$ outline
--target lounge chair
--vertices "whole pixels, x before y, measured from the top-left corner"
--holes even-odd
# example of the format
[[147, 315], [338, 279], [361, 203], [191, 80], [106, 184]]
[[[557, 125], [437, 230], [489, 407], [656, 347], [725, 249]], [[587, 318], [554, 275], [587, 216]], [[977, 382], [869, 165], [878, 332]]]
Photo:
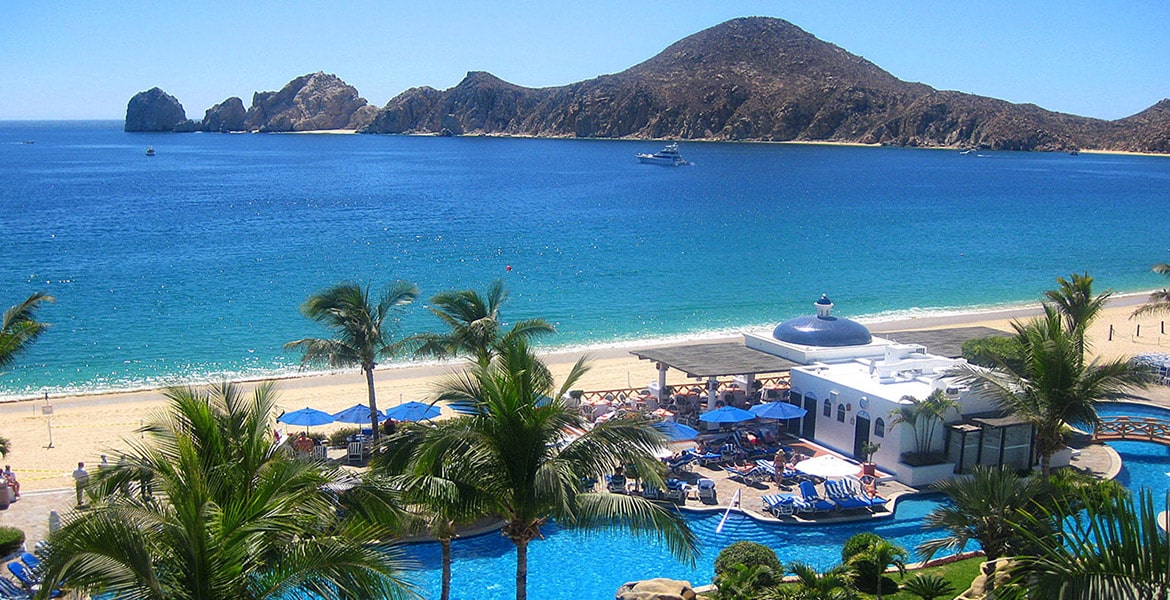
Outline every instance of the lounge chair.
[[658, 487], [648, 484], [644, 484], [643, 487], [642, 494], [643, 498], [650, 500], [659, 500], [665, 498], [663, 491]]
[[9, 579], [5, 577], [0, 577], [0, 598], [7, 600], [28, 600], [30, 597], [29, 593], [19, 587]]
[[[40, 580], [31, 573], [24, 564], [14, 561], [7, 564], [9, 570], [29, 593], [29, 595], [36, 595], [40, 590]], [[53, 590], [50, 594], [51, 599], [62, 595], [61, 590]]]
[[778, 517], [783, 516], [791, 515], [795, 512], [805, 512], [809, 509], [808, 505], [799, 498], [792, 494], [775, 494], [773, 495], [766, 495], [761, 497], [764, 510]]
[[673, 460], [668, 460], [665, 462], [669, 472], [680, 472], [687, 471], [690, 464], [699, 458], [700, 456], [689, 450], [680, 453], [679, 457]]
[[812, 512], [827, 512], [838, 508], [838, 505], [831, 501], [823, 498], [817, 492], [814, 484], [809, 481], [802, 481], [799, 486], [800, 493], [804, 501], [812, 507]]
[[608, 491], [612, 493], [626, 494], [628, 492], [627, 487], [628, 479], [623, 475], [606, 475], [606, 486]]
[[758, 482], [766, 477], [765, 471], [757, 466], [740, 467], [736, 465], [726, 465], [722, 468], [728, 472], [730, 479], [737, 480], [750, 485]]
[[715, 481], [707, 478], [700, 478], [697, 482], [697, 488], [698, 498], [702, 503], [717, 504], [717, 493]]
[[826, 495], [830, 501], [834, 502], [841, 510], [869, 509], [871, 505], [869, 501], [863, 499], [856, 494], [850, 492], [848, 488], [843, 481], [834, 481], [830, 480], [825, 482], [824, 487]]
[[665, 494], [665, 499], [669, 501], [681, 504], [685, 503], [689, 491], [689, 487], [684, 481], [676, 479], [668, 479], [666, 482], [667, 490]]
[[861, 485], [859, 480], [851, 478], [846, 478], [841, 480], [841, 484], [843, 485], [845, 490], [853, 494], [854, 496], [867, 503], [870, 509], [881, 507], [888, 503], [888, 499], [875, 495], [871, 496], [865, 490], [865, 486]]

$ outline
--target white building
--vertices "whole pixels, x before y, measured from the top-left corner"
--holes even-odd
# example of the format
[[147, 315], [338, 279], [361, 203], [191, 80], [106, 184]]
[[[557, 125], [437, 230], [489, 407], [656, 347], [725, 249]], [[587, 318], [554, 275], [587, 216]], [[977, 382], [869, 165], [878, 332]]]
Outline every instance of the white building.
[[[808, 411], [804, 418], [791, 424], [804, 437], [860, 460], [864, 443], [871, 442], [881, 445], [872, 459], [879, 469], [910, 485], [921, 486], [956, 473], [967, 473], [975, 464], [1004, 464], [1026, 469], [1034, 465], [1031, 427], [1016, 420], [996, 413], [996, 407], [961, 387], [943, 374], [963, 360], [929, 354], [924, 346], [901, 344], [872, 335], [863, 324], [830, 315], [833, 303], [824, 295], [816, 302], [817, 314], [786, 320], [769, 333], [745, 333], [745, 346], [804, 365], [792, 368], [788, 401]], [[928, 396], [937, 389], [957, 400], [961, 410], [947, 416], [946, 423], [937, 424], [929, 448], [917, 448], [915, 431], [910, 425], [892, 423], [900, 408]], [[933, 455], [944, 462], [912, 466], [903, 461], [913, 456]]]

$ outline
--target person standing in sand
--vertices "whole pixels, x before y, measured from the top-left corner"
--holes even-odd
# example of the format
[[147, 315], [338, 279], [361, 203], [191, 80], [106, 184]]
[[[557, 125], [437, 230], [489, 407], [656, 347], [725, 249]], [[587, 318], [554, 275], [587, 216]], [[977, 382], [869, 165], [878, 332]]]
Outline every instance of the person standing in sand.
[[79, 462], [77, 468], [73, 471], [72, 475], [75, 481], [77, 505], [79, 507], [84, 506], [83, 497], [85, 488], [89, 481], [89, 475], [85, 468], [84, 462]]

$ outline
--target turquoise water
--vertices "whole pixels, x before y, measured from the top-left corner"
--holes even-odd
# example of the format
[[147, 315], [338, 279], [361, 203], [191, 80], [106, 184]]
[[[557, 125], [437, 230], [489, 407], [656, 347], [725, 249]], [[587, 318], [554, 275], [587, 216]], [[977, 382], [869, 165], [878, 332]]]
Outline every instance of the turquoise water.
[[[761, 523], [740, 514], [731, 515], [721, 534], [715, 532], [721, 513], [686, 513], [689, 523], [702, 542], [702, 555], [693, 569], [673, 559], [662, 544], [617, 531], [587, 533], [562, 529], [554, 525], [543, 528], [545, 539], [530, 544], [529, 590], [533, 598], [562, 598], [566, 588], [572, 589], [574, 597], [602, 600], [609, 598], [624, 582], [653, 577], [666, 577], [685, 580], [698, 584], [710, 582], [714, 576], [714, 560], [720, 550], [735, 541], [751, 540], [775, 549], [781, 561], [803, 560], [822, 570], [840, 563], [840, 548], [848, 538], [858, 532], [871, 531], [910, 550], [926, 540], [938, 537], [940, 532], [922, 529], [922, 518], [940, 503], [940, 496], [923, 495], [899, 500], [893, 519], [832, 525], [806, 526]], [[494, 533], [457, 541], [453, 545], [454, 569], [452, 598], [502, 600], [514, 597], [515, 551], [510, 541]], [[1122, 456], [1123, 467], [1117, 479], [1128, 488], [1147, 487], [1160, 499], [1170, 490], [1170, 447], [1142, 442], [1109, 442]], [[408, 547], [409, 556], [423, 567], [414, 577], [430, 597], [437, 597], [440, 583], [440, 556], [438, 544], [421, 544]], [[1170, 411], [1144, 405], [1124, 403], [1101, 408], [1101, 416], [1157, 416], [1170, 419]]]
[[[544, 316], [559, 327], [551, 346], [598, 346], [668, 336], [704, 334], [766, 324], [809, 312], [811, 302], [827, 291], [845, 317], [883, 317], [1034, 301], [1059, 276], [1088, 269], [1104, 287], [1135, 292], [1164, 284], [1148, 267], [1166, 259], [1165, 218], [1170, 201], [1170, 160], [1158, 157], [1008, 153], [961, 154], [952, 151], [761, 144], [689, 143], [680, 148], [694, 166], [665, 168], [636, 164], [633, 153], [658, 149], [655, 142], [314, 135], [125, 134], [117, 122], [0, 123], [0, 305], [8, 306], [41, 288], [59, 299], [40, 316], [55, 325], [18, 367], [0, 377], [0, 396], [136, 388], [185, 380], [289, 373], [298, 359], [280, 349], [289, 340], [322, 333], [296, 310], [310, 293], [344, 279], [381, 283], [401, 278], [417, 282], [425, 297], [449, 288], [484, 287], [502, 277], [514, 295], [508, 317]], [[439, 328], [438, 320], [416, 305], [401, 324], [404, 332]]]

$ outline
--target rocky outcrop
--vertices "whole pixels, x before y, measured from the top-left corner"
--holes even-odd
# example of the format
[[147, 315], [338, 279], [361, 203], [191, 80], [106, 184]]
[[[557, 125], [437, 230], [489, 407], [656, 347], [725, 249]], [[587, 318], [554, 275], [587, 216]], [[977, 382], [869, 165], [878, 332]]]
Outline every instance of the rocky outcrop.
[[270, 132], [308, 131], [352, 128], [358, 123], [364, 125], [372, 120], [372, 110], [360, 110], [367, 105], [367, 101], [359, 96], [356, 88], [347, 84], [335, 75], [320, 72], [295, 78], [278, 92], [258, 92], [254, 94], [251, 108], [246, 112], [245, 125], [248, 130]]
[[623, 584], [616, 593], [615, 600], [695, 600], [697, 596], [689, 582], [660, 578]]
[[486, 73], [472, 72], [455, 87], [442, 91], [424, 87], [407, 90], [387, 103], [363, 131], [373, 133], [494, 134], [566, 137], [853, 142], [907, 146], [981, 147], [1008, 150], [1125, 149], [1160, 152], [1170, 151], [1170, 105], [1112, 122], [1052, 112], [1030, 104], [1018, 104], [902, 81], [877, 66], [780, 19], [753, 17], [732, 20], [680, 40], [654, 57], [623, 72], [559, 87], [524, 89]]
[[175, 131], [176, 127], [187, 121], [184, 109], [179, 101], [159, 88], [155, 87], [148, 90], [134, 95], [128, 103], [124, 127], [124, 131], [131, 132], [166, 132]]
[[237, 97], [231, 97], [207, 110], [201, 124], [202, 130], [213, 132], [229, 132], [246, 130], [245, 122], [246, 110], [241, 99]]

